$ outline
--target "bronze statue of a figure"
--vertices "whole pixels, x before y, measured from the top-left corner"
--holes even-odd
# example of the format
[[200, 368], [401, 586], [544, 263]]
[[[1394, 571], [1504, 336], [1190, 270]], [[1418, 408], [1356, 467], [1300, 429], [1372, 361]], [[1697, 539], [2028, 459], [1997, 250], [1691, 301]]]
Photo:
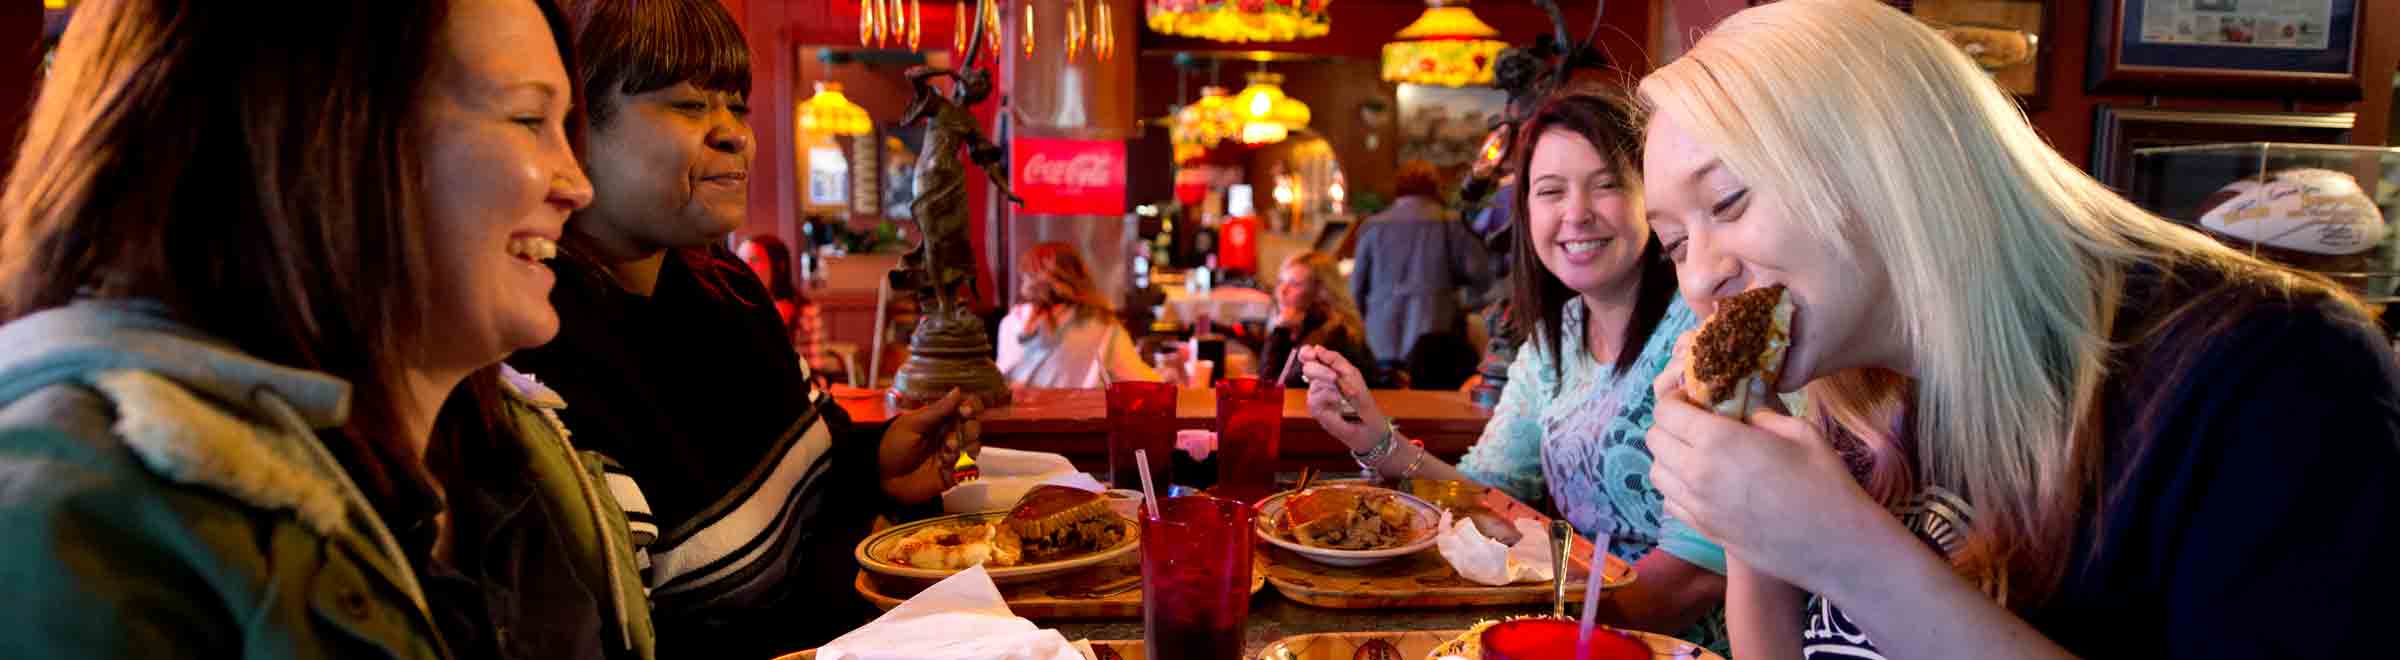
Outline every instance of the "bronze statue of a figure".
[[[969, 109], [989, 96], [992, 86], [989, 73], [974, 66], [980, 40], [980, 27], [957, 71], [918, 66], [906, 72], [916, 95], [900, 126], [927, 121], [926, 139], [915, 167], [913, 214], [922, 235], [921, 242], [889, 276], [893, 290], [914, 293], [922, 314], [910, 342], [910, 357], [897, 374], [891, 396], [903, 407], [914, 407], [938, 399], [954, 388], [976, 397], [987, 407], [1007, 405], [1010, 392], [989, 356], [994, 351], [981, 320], [967, 302], [975, 293], [976, 263], [969, 235], [965, 164], [978, 166], [1006, 200], [1019, 201], [1009, 193], [1001, 149], [982, 136]], [[931, 82], [946, 76], [953, 81], [947, 96]]]

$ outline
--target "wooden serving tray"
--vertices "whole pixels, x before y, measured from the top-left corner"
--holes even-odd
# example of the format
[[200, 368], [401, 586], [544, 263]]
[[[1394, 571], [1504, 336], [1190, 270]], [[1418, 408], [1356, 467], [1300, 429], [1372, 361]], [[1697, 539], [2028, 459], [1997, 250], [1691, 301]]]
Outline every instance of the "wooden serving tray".
[[[1347, 568], [1329, 566], [1263, 542], [1259, 546], [1268, 559], [1267, 581], [1283, 594], [1297, 602], [1320, 607], [1351, 609], [1380, 608], [1428, 608], [1538, 604], [1551, 602], [1553, 596], [1550, 582], [1532, 582], [1493, 587], [1470, 582], [1457, 574], [1434, 548], [1372, 566]], [[1446, 508], [1480, 506], [1507, 520], [1530, 519], [1546, 524], [1549, 518], [1502, 492], [1466, 482], [1410, 482], [1401, 489]], [[1592, 547], [1588, 539], [1574, 538], [1570, 547], [1568, 602], [1581, 602], [1586, 586]], [[1606, 556], [1603, 589], [1615, 589], [1635, 580], [1632, 566], [1619, 557]]]
[[[1093, 660], [1146, 660], [1142, 640], [1093, 640], [1089, 642], [1094, 654]], [[810, 649], [780, 656], [775, 660], [815, 660], [816, 650]]]
[[[1468, 632], [1464, 630], [1434, 631], [1333, 633], [1292, 636], [1271, 643], [1257, 656], [1257, 660], [1414, 660], [1435, 658], [1435, 653], [1452, 651], [1449, 642]], [[1621, 631], [1632, 635], [1649, 646], [1654, 660], [1723, 660], [1705, 649], [1674, 638], [1635, 631]]]
[[[1529, 582], [1496, 587], [1477, 584], [1460, 577], [1434, 548], [1368, 567], [1344, 568], [1323, 565], [1281, 548], [1269, 548], [1267, 582], [1293, 601], [1319, 607], [1349, 609], [1402, 608], [1427, 608], [1537, 604], [1550, 602], [1553, 596], [1550, 582]], [[1581, 602], [1589, 572], [1584, 558], [1570, 559], [1568, 593], [1569, 603]], [[1604, 589], [1632, 582], [1632, 567], [1619, 558], [1609, 556]]]
[[[1140, 574], [1138, 552], [1094, 568], [1055, 578], [1008, 585], [998, 585], [1004, 600], [1016, 616], [1040, 620], [1137, 619], [1142, 616], [1142, 590], [1138, 588], [1099, 598], [1083, 598], [1078, 592]], [[931, 584], [884, 576], [861, 570], [853, 587], [867, 600], [883, 611], [892, 609]], [[1263, 590], [1268, 578], [1268, 560], [1262, 555], [1254, 560], [1251, 592], [1255, 594]]]

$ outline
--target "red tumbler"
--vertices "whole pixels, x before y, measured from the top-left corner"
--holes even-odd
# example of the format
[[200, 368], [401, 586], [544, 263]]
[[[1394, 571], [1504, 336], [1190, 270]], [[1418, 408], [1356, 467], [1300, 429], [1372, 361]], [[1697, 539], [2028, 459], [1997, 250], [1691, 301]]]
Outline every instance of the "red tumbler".
[[1163, 489], [1174, 482], [1172, 473], [1178, 389], [1173, 385], [1151, 382], [1117, 382], [1109, 385], [1106, 391], [1107, 414], [1109, 426], [1108, 447], [1111, 486], [1115, 488], [1138, 490], [1143, 488], [1136, 465], [1135, 450], [1144, 450], [1155, 485]]
[[1220, 381], [1216, 386], [1218, 434], [1218, 480], [1211, 492], [1253, 504], [1276, 491], [1274, 478], [1283, 423], [1284, 389], [1280, 384], [1255, 378], [1237, 378]]
[[1240, 501], [1205, 496], [1184, 496], [1160, 501], [1160, 518], [1143, 514], [1143, 538], [1139, 549], [1143, 580], [1144, 649], [1148, 657], [1159, 660], [1239, 660], [1242, 656], [1246, 620], [1251, 595], [1254, 509]]

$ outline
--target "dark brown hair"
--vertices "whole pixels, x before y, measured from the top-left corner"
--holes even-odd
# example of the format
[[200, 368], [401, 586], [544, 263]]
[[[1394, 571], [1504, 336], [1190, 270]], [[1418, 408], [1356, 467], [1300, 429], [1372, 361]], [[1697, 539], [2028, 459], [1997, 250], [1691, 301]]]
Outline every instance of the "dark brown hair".
[[[262, 360], [342, 377], [354, 386], [348, 420], [324, 439], [380, 504], [417, 461], [401, 437], [402, 358], [430, 334], [425, 320], [433, 292], [424, 218], [424, 164], [409, 135], [447, 13], [442, 2], [193, 3], [170, 0], [96, 0], [79, 6], [32, 112], [16, 166], [0, 196], [0, 321], [12, 320], [83, 297], [148, 299], [162, 304], [169, 315]], [[561, 13], [540, 0], [564, 61], [572, 63]], [[486, 369], [458, 391], [496, 393], [494, 370]], [[567, 135], [581, 135], [581, 117], [570, 111]]]
[[[1513, 228], [1511, 274], [1513, 331], [1516, 342], [1540, 341], [1553, 357], [1553, 376], [1563, 373], [1562, 330], [1563, 305], [1578, 294], [1545, 268], [1536, 254], [1528, 204], [1528, 167], [1541, 134], [1551, 130], [1572, 131], [1592, 144], [1630, 190], [1640, 189], [1641, 136], [1639, 111], [1631, 99], [1613, 87], [1583, 87], [1545, 102], [1518, 130], [1513, 168], [1518, 180], [1510, 189]], [[1629, 369], [1638, 358], [1645, 340], [1662, 320], [1676, 290], [1674, 267], [1654, 234], [1646, 238], [1638, 260], [1638, 292], [1614, 366], [1619, 374]]]
[[780, 238], [772, 234], [754, 234], [742, 241], [756, 245], [765, 253], [770, 263], [770, 281], [765, 283], [772, 299], [779, 301], [805, 302], [794, 282], [791, 251]]
[[736, 93], [746, 97], [752, 87], [751, 54], [737, 22], [719, 0], [570, 0], [569, 10], [576, 44], [585, 56], [574, 69], [575, 76], [589, 92], [591, 118], [594, 126], [605, 126], [616, 111], [617, 96], [642, 94], [688, 81], [702, 90]]

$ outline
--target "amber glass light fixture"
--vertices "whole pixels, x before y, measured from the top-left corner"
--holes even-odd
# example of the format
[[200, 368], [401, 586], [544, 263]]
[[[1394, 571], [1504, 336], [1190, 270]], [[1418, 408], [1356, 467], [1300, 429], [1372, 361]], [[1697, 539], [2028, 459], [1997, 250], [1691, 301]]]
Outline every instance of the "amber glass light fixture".
[[1247, 74], [1248, 85], [1234, 99], [1234, 107], [1243, 123], [1239, 139], [1246, 144], [1266, 144], [1280, 141], [1288, 137], [1289, 131], [1306, 127], [1311, 119], [1311, 111], [1305, 104], [1286, 95], [1280, 86], [1282, 75], [1261, 71]]
[[1188, 163], [1226, 140], [1239, 140], [1243, 126], [1241, 118], [1224, 88], [1212, 85], [1203, 88], [1199, 99], [1177, 110], [1170, 124], [1170, 135], [1175, 163]]
[[1330, 28], [1328, 6], [1332, 0], [1146, 0], [1147, 24], [1154, 31], [1162, 34], [1192, 37], [1228, 42], [1277, 42], [1311, 38], [1326, 35]]
[[1488, 85], [1493, 81], [1493, 64], [1507, 44], [1499, 39], [1500, 33], [1479, 19], [1468, 7], [1468, 0], [1427, 0], [1428, 8], [1413, 22], [1395, 34], [1395, 41], [1386, 44], [1382, 51], [1382, 79], [1391, 82], [1454, 87]]
[[846, 98], [838, 82], [817, 82], [815, 86], [816, 94], [800, 104], [797, 111], [799, 131], [806, 134], [840, 136], [868, 135], [874, 129], [865, 109]]

